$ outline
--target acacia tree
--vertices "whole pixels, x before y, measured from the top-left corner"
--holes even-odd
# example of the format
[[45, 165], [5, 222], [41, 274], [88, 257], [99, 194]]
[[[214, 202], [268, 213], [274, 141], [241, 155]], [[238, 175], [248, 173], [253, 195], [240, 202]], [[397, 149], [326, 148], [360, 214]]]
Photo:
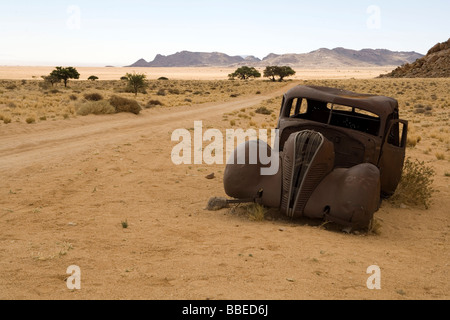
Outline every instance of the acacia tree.
[[287, 66], [281, 66], [283, 67], [279, 67], [279, 72], [278, 74], [280, 78], [279, 81], [282, 82], [284, 78], [292, 76], [296, 74], [296, 73], [291, 67]]
[[291, 67], [285, 66], [268, 66], [264, 71], [264, 77], [272, 78], [270, 79], [275, 82], [276, 81], [275, 77], [278, 76], [280, 80], [277, 80], [281, 82], [285, 79], [284, 78], [295, 75], [296, 73]]
[[89, 77], [88, 80], [93, 81], [95, 81], [99, 79], [97, 76], [92, 75], [92, 76]]
[[133, 73], [134, 74], [127, 73], [126, 76], [126, 80], [127, 78], [128, 85], [135, 94], [136, 97], [138, 93], [138, 91], [147, 88], [148, 84], [146, 80], [146, 76], [145, 74], [141, 74]]
[[72, 67], [62, 68], [64, 67], [56, 67], [56, 69], [51, 72], [50, 77], [53, 77], [61, 80], [64, 81], [64, 86], [67, 87], [67, 83], [69, 79], [79, 79], [80, 75], [76, 69]]
[[279, 67], [275, 66], [267, 66], [263, 73], [264, 77], [271, 78], [271, 79], [274, 83], [276, 81], [275, 76], [279, 75], [278, 74], [278, 71]]
[[257, 78], [261, 77], [261, 73], [257, 71], [254, 67], [243, 66], [243, 67], [238, 68], [234, 73], [230, 74], [229, 73], [229, 78], [232, 79], [236, 78], [236, 77], [242, 80], [246, 80], [252, 78]]

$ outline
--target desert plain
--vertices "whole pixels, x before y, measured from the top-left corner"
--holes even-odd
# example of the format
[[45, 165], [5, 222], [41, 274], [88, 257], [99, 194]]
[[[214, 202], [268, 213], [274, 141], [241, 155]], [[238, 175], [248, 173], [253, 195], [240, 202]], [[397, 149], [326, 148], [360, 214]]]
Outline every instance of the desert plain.
[[[339, 70], [299, 70], [294, 78], [282, 83], [259, 80], [245, 81], [227, 81], [227, 69], [148, 69], [149, 86], [145, 93], [133, 94], [125, 91], [119, 77], [132, 70], [124, 68], [80, 68], [81, 80], [71, 81], [66, 89], [60, 83], [52, 87], [43, 86], [39, 77], [50, 72], [53, 68], [37, 67], [0, 67], [0, 299], [75, 300], [107, 299], [184, 300], [278, 300], [341, 299], [446, 300], [450, 298], [449, 210], [450, 206], [450, 79], [375, 79], [387, 69]], [[202, 121], [205, 129], [275, 129], [283, 93], [297, 84], [311, 84], [337, 87], [359, 92], [391, 96], [400, 102], [400, 116], [410, 122], [407, 158], [420, 162], [433, 170], [433, 193], [429, 207], [385, 200], [375, 216], [373, 230], [348, 233], [333, 225], [307, 219], [291, 220], [273, 210], [264, 210], [262, 217], [252, 206], [234, 206], [218, 211], [204, 210], [210, 197], [225, 197], [223, 186], [224, 164], [176, 165], [171, 161], [172, 148], [178, 143], [171, 141], [173, 131], [182, 127], [192, 132], [195, 121]], [[139, 115], [127, 113], [80, 116], [77, 111], [86, 94], [98, 93], [104, 99], [117, 95], [137, 100], [143, 109]], [[371, 290], [367, 287], [368, 267], [378, 265], [381, 271], [381, 290]], [[81, 290], [69, 290], [67, 268], [74, 265], [81, 269]], [[85, 80], [92, 74], [101, 79], [94, 82]], [[272, 114], [261, 114], [256, 111], [262, 107]], [[163, 76], [170, 79], [166, 81], [155, 80]], [[205, 179], [213, 173], [214, 179]]]

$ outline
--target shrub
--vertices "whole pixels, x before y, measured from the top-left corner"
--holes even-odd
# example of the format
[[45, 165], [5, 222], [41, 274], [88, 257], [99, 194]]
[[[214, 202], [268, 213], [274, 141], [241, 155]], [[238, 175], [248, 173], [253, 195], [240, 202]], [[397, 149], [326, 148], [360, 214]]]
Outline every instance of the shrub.
[[162, 77], [158, 78], [158, 80], [166, 81], [169, 80], [167, 77]]
[[134, 100], [125, 98], [118, 96], [114, 95], [109, 100], [110, 104], [114, 107], [116, 112], [118, 113], [123, 112], [129, 112], [138, 115], [142, 109], [138, 102]]
[[39, 82], [38, 86], [43, 90], [47, 90], [51, 87], [50, 86], [47, 82], [41, 81], [43, 82]]
[[26, 119], [26, 123], [31, 124], [35, 123], [35, 118], [31, 117], [29, 117]]
[[416, 137], [412, 136], [407, 138], [407, 147], [412, 148], [416, 147], [417, 144], [421, 141], [421, 137]]
[[172, 89], [168, 89], [169, 93], [175, 95], [179, 95], [180, 93], [179, 89], [174, 88], [176, 89], [174, 89], [170, 88]]
[[163, 103], [158, 100], [150, 100], [145, 107], [147, 109], [157, 106], [163, 106]]
[[420, 162], [416, 159], [415, 163], [408, 158], [405, 163], [401, 180], [395, 194], [391, 197], [390, 201], [395, 205], [405, 204], [411, 206], [422, 206], [428, 209], [431, 203], [432, 196], [435, 191], [432, 186], [435, 173], [433, 169], [426, 166], [424, 162]]
[[98, 101], [103, 100], [103, 96], [101, 94], [97, 93], [89, 93], [84, 95], [84, 98], [89, 101]]
[[75, 101], [79, 98], [75, 95], [73, 94], [69, 96], [69, 99], [73, 101]]
[[158, 96], [165, 96], [166, 94], [166, 93], [164, 89], [160, 89], [157, 93]]
[[109, 102], [104, 100], [99, 100], [101, 101], [91, 101], [83, 103], [78, 106], [77, 114], [80, 115], [85, 116], [91, 114], [99, 115], [102, 114], [112, 114], [116, 112], [116, 110]]
[[4, 124], [10, 124], [12, 120], [11, 119], [11, 118], [4, 116], [3, 118]]
[[432, 111], [433, 111], [433, 107], [431, 106], [425, 106], [421, 104], [418, 104], [414, 106], [414, 114], [424, 114], [429, 116], [433, 114]]
[[265, 107], [261, 107], [259, 108], [254, 112], [256, 113], [266, 115], [271, 115], [272, 113], [273, 112]]

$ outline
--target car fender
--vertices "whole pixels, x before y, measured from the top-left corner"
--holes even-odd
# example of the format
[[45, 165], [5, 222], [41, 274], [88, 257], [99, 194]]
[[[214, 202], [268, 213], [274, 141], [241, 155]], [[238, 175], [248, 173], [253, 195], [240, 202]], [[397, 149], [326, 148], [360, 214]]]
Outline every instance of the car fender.
[[340, 168], [336, 169], [325, 178], [314, 191], [309, 200], [305, 208], [304, 215], [310, 218], [319, 218], [328, 220], [342, 225], [351, 226], [355, 228], [364, 228], [368, 227], [373, 218], [374, 213], [379, 210], [380, 202], [380, 194], [381, 186], [379, 169], [374, 164], [364, 163], [353, 167], [349, 169]]
[[[282, 184], [282, 176], [280, 166], [274, 175], [261, 175], [261, 169], [270, 167], [271, 164], [264, 165], [261, 161], [260, 154], [261, 147], [266, 152], [268, 157], [272, 157], [272, 151], [271, 147], [261, 140], [250, 140], [238, 146], [228, 160], [224, 174], [224, 188], [227, 195], [235, 199], [248, 200], [254, 200], [267, 207], [276, 208], [280, 207]], [[257, 151], [257, 157], [250, 155]], [[278, 153], [273, 155], [279, 157]], [[278, 161], [278, 167], [279, 165], [281, 161]]]

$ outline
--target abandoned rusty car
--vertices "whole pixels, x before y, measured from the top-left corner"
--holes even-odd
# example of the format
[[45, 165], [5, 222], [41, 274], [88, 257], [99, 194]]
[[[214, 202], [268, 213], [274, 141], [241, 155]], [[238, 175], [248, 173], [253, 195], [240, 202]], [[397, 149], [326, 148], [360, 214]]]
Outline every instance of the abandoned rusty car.
[[[393, 195], [400, 181], [404, 165], [408, 126], [408, 122], [400, 119], [398, 103], [395, 99], [376, 95], [361, 94], [339, 89], [314, 86], [296, 86], [284, 95], [278, 123], [278, 133], [275, 145], [277, 150], [271, 148], [262, 141], [249, 141], [237, 148], [227, 164], [224, 175], [224, 184], [225, 192], [236, 201], [248, 202], [252, 201], [271, 208], [278, 208], [289, 217], [306, 217], [316, 219], [322, 219], [353, 228], [368, 228], [383, 198]], [[251, 148], [269, 148], [269, 153], [277, 157], [278, 167], [274, 175], [262, 175], [260, 169], [268, 166], [259, 160], [255, 162], [248, 161]], [[244, 164], [237, 161], [240, 152], [245, 152], [246, 158]]]

